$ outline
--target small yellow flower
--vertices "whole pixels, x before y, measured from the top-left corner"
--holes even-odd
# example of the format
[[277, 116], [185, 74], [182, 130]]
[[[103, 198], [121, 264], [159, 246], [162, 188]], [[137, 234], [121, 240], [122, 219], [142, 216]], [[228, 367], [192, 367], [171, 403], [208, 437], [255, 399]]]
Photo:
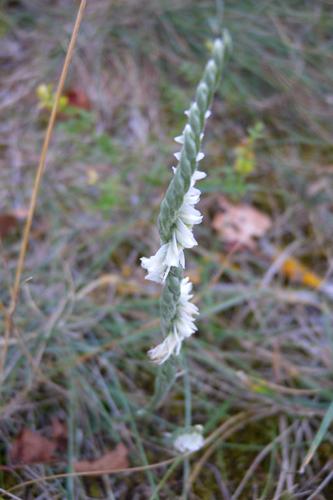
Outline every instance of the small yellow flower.
[[257, 140], [263, 136], [263, 132], [264, 128], [262, 123], [258, 122], [252, 127], [248, 131], [248, 137], [244, 138], [239, 145], [235, 149], [235, 157], [234, 170], [240, 175], [245, 177], [254, 171], [256, 167], [255, 145]]
[[87, 184], [90, 185], [95, 185], [99, 179], [99, 176], [97, 172], [94, 168], [89, 168], [87, 171]]
[[241, 175], [245, 176], [252, 173], [255, 168], [255, 156], [253, 147], [253, 143], [250, 139], [245, 139], [235, 150], [236, 158], [234, 166], [235, 171]]
[[[38, 108], [41, 109], [51, 110], [54, 104], [55, 96], [53, 89], [53, 84], [40, 84], [36, 90], [36, 94], [39, 101]], [[67, 107], [69, 102], [67, 96], [61, 96], [59, 102], [59, 111], [64, 111]]]

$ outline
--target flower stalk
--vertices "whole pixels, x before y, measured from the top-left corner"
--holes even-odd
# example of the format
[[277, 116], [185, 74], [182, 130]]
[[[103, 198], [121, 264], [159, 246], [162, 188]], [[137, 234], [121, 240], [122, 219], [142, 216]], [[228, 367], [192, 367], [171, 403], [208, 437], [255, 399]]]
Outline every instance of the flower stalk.
[[204, 178], [206, 174], [198, 169], [198, 164], [204, 157], [201, 148], [205, 124], [211, 113], [210, 108], [214, 93], [220, 80], [225, 57], [230, 47], [230, 38], [226, 32], [223, 37], [215, 40], [211, 57], [206, 66], [201, 80], [196, 91], [195, 98], [190, 107], [185, 113], [188, 119], [182, 134], [174, 139], [182, 146], [181, 151], [174, 154], [179, 163], [173, 169], [174, 174], [161, 204], [158, 222], [161, 245], [160, 249], [151, 258], [141, 258], [142, 265], [147, 271], [146, 279], [164, 284], [161, 299], [161, 327], [165, 338], [162, 343], [148, 352], [151, 359], [158, 364], [162, 364], [173, 354], [179, 354], [183, 340], [193, 334], [197, 329], [194, 323], [194, 318], [198, 313], [197, 307], [190, 302], [192, 295], [192, 285], [187, 278], [183, 278], [183, 270], [185, 266], [184, 250], [198, 245], [193, 235], [193, 226], [202, 222], [202, 214], [194, 207], [200, 199], [200, 190], [195, 187], [196, 182]]

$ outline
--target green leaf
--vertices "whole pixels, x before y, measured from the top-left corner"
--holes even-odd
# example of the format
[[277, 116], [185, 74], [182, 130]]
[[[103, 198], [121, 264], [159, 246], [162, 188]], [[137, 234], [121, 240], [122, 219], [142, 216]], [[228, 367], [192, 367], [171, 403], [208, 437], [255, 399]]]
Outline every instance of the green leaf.
[[332, 401], [322, 421], [318, 431], [314, 439], [306, 456], [300, 469], [300, 474], [304, 473], [306, 467], [312, 459], [317, 449], [320, 445], [325, 436], [330, 425], [333, 419], [333, 401]]

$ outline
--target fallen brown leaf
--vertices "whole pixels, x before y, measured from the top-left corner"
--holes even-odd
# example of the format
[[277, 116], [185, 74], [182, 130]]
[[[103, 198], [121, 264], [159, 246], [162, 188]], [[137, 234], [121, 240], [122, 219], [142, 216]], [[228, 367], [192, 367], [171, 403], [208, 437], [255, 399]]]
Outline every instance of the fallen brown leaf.
[[21, 209], [13, 210], [12, 212], [4, 213], [0, 214], [0, 237], [3, 238], [10, 234], [18, 228], [20, 221], [25, 220], [27, 216], [27, 210], [22, 208]]
[[52, 419], [52, 440], [56, 442], [56, 445], [57, 451], [65, 451], [67, 447], [68, 434], [66, 425], [56, 417], [55, 417], [53, 418]]
[[51, 424], [51, 437], [49, 438], [45, 437], [39, 432], [24, 428], [15, 439], [11, 449], [10, 455], [12, 463], [21, 463], [25, 464], [40, 463], [46, 463], [55, 459], [55, 453], [65, 451], [67, 447], [67, 426], [57, 417], [53, 417]]
[[251, 206], [246, 204], [233, 204], [223, 197], [218, 198], [218, 204], [220, 211], [214, 217], [212, 223], [212, 227], [216, 230], [223, 241], [228, 244], [238, 246], [244, 248], [254, 249], [256, 245], [256, 238], [262, 237], [271, 226], [271, 219], [265, 214]]
[[56, 441], [48, 439], [37, 432], [25, 428], [20, 433], [12, 445], [10, 456], [13, 463], [21, 463], [26, 464], [50, 462], [54, 457], [57, 446]]
[[99, 458], [94, 460], [85, 460], [79, 461], [74, 464], [74, 472], [91, 472], [108, 471], [116, 469], [123, 469], [128, 468], [129, 464], [128, 459], [128, 450], [124, 444], [120, 442], [114, 450], [106, 453]]
[[87, 95], [82, 89], [76, 88], [70, 88], [65, 94], [65, 95], [68, 99], [69, 104], [74, 107], [87, 110], [91, 109], [91, 104]]

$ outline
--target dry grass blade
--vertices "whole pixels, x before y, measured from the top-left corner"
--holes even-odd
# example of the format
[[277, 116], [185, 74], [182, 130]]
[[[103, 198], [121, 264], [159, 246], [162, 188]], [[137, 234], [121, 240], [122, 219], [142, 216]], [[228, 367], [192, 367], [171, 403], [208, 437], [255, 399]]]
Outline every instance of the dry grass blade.
[[115, 469], [111, 468], [107, 471], [105, 468], [101, 470], [95, 470], [88, 472], [83, 472], [63, 473], [55, 474], [47, 476], [43, 476], [32, 480], [26, 481], [22, 483], [11, 488], [10, 491], [15, 491], [24, 487], [43, 482], [44, 481], [50, 481], [56, 479], [74, 477], [89, 477], [102, 475], [109, 474], [113, 475], [123, 473], [129, 473], [142, 472], [148, 470], [152, 470], [157, 468], [164, 467], [173, 463], [177, 458], [172, 458], [157, 463], [141, 466], [132, 467]]
[[8, 342], [12, 328], [13, 318], [17, 303], [20, 285], [21, 277], [23, 270], [28, 245], [32, 222], [37, 202], [38, 195], [43, 174], [45, 168], [46, 158], [55, 122], [60, 100], [63, 90], [68, 71], [73, 54], [79, 30], [82, 20], [86, 4], [86, 0], [81, 0], [71, 37], [68, 47], [63, 66], [56, 90], [54, 102], [48, 123], [43, 145], [37, 170], [30, 202], [27, 219], [24, 229], [16, 271], [13, 289], [11, 295], [11, 302], [8, 311], [5, 317], [5, 339], [0, 368], [2, 373], [4, 368], [8, 347]]
[[0, 488], [0, 493], [11, 499], [16, 500], [21, 500], [20, 498], [12, 494], [7, 491], [3, 490], [5, 489]]

